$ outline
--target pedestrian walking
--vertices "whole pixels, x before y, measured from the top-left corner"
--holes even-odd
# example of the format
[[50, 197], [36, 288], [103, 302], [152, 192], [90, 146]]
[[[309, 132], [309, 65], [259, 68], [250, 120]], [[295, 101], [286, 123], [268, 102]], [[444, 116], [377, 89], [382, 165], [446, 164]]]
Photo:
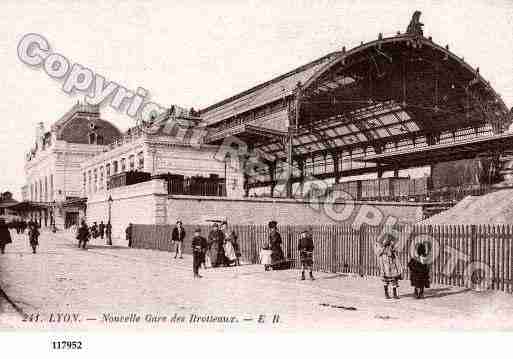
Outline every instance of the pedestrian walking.
[[313, 238], [310, 232], [305, 230], [300, 235], [298, 242], [298, 250], [300, 255], [301, 269], [302, 269], [301, 276], [301, 280], [305, 280], [305, 270], [309, 270], [309, 276], [311, 280], [315, 280], [314, 279], [312, 271], [313, 267], [313, 255], [314, 245]]
[[102, 220], [101, 223], [99, 225], [99, 233], [100, 237], [103, 241], [105, 233], [105, 225]]
[[267, 224], [270, 230], [269, 237], [269, 248], [271, 251], [271, 260], [272, 262], [271, 267], [274, 269], [281, 269], [284, 267], [285, 259], [283, 251], [281, 246], [282, 244], [282, 239], [280, 234], [277, 228], [277, 221], [271, 221]]
[[29, 227], [28, 235], [29, 239], [29, 243], [32, 249], [32, 253], [34, 254], [36, 253], [36, 249], [39, 243], [38, 244], [38, 239], [40, 235], [39, 229], [38, 229], [37, 225], [33, 224]]
[[208, 246], [207, 240], [201, 236], [201, 229], [197, 228], [194, 232], [194, 235], [192, 240], [193, 262], [193, 270], [194, 278], [199, 278], [203, 277], [199, 274], [199, 269], [203, 261], [204, 263], [204, 256]]
[[402, 277], [401, 272], [402, 272], [398, 263], [397, 253], [393, 241], [387, 237], [380, 243], [378, 240], [375, 245], [375, 249], [379, 266], [384, 284], [385, 298], [390, 300], [389, 290], [389, 286], [391, 286], [393, 291], [393, 296], [395, 299], [399, 299], [398, 293], [399, 281]]
[[86, 245], [89, 240], [91, 235], [88, 227], [85, 221], [86, 220], [82, 220], [81, 224], [77, 231], [78, 247], [84, 249], [86, 249]]
[[131, 248], [132, 246], [132, 242], [133, 228], [132, 223], [129, 223], [125, 231], [125, 237], [128, 242], [128, 247]]
[[12, 241], [8, 226], [4, 219], [0, 219], [0, 253], [3, 254], [5, 253], [5, 249], [6, 245], [12, 243]]
[[174, 247], [175, 259], [179, 256], [179, 260], [183, 258], [182, 254], [183, 246], [183, 241], [186, 235], [186, 232], [180, 220], [178, 220], [175, 227], [172, 232], [172, 243]]
[[416, 256], [411, 259], [408, 264], [410, 271], [410, 278], [411, 284], [414, 288], [414, 295], [416, 299], [420, 299], [424, 297], [424, 288], [430, 288], [430, 282], [428, 260], [424, 243], [420, 243], [417, 247]]
[[17, 234], [20, 234], [21, 232], [21, 222], [17, 219], [16, 218], [13, 222], [13, 226], [15, 229]]
[[95, 239], [99, 236], [98, 229], [98, 227], [97, 222], [93, 222], [93, 226], [92, 224], [90, 231], [91, 236]]

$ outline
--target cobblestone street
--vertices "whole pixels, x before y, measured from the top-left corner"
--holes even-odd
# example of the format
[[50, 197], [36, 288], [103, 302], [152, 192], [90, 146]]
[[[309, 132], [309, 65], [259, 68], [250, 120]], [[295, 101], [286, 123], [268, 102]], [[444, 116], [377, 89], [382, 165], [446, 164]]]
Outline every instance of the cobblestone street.
[[[381, 281], [376, 278], [363, 279], [339, 274], [316, 273], [316, 281], [299, 281], [297, 270], [265, 272], [261, 266], [249, 265], [233, 268], [208, 269], [202, 272], [203, 278], [194, 280], [192, 274], [192, 260], [189, 255], [180, 260], [173, 259], [171, 253], [122, 247], [108, 247], [97, 241], [92, 242], [88, 250], [78, 249], [73, 236], [68, 233], [57, 234], [43, 233], [40, 239], [39, 253], [31, 254], [26, 235], [13, 235], [14, 240], [0, 259], [0, 286], [6, 294], [27, 316], [25, 322], [9, 303], [1, 302], [0, 328], [57, 328], [66, 329], [107, 328], [156, 328], [160, 330], [187, 329], [261, 329], [328, 328], [351, 329], [420, 328], [513, 328], [513, 308], [509, 295], [494, 292], [478, 293], [460, 288], [437, 286], [428, 290], [424, 300], [413, 300], [409, 283], [402, 280], [401, 300], [383, 300]], [[215, 318], [226, 317], [231, 323], [207, 322], [203, 321], [208, 315]], [[112, 317], [124, 316], [128, 323], [111, 322]], [[278, 323], [271, 323], [275, 315], [279, 316]], [[155, 317], [167, 317], [156, 324]], [[191, 316], [196, 316], [197, 322], [191, 324]]]

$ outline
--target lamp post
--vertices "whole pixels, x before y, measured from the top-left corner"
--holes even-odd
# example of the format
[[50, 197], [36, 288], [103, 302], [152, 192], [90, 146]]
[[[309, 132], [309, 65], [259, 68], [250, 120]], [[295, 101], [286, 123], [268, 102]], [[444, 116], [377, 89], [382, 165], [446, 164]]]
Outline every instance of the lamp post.
[[52, 202], [52, 208], [50, 221], [51, 221], [52, 232], [55, 233], [56, 233], [57, 229], [56, 228], [55, 218], [56, 212], [56, 202], [54, 199]]
[[112, 245], [112, 231], [111, 214], [112, 204], [113, 200], [111, 196], [112, 195], [109, 195], [108, 202], [108, 222], [107, 226], [111, 226], [110, 227], [107, 234], [107, 245]]
[[224, 193], [221, 193], [221, 196], [227, 196], [227, 161], [229, 158], [227, 153], [224, 158]]

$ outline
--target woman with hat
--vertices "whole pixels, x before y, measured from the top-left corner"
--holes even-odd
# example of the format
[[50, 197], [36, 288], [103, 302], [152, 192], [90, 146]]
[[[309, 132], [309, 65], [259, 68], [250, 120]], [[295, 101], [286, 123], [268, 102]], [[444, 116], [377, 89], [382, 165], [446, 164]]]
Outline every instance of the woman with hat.
[[224, 243], [225, 237], [223, 232], [219, 228], [218, 223], [214, 223], [213, 228], [208, 237], [208, 244], [209, 246], [212, 265], [214, 267], [222, 266], [226, 265], [226, 259], [224, 249]]
[[270, 230], [269, 237], [269, 244], [271, 252], [272, 268], [275, 269], [282, 269], [285, 259], [283, 251], [281, 246], [282, 242], [281, 236], [277, 229], [277, 221], [271, 221], [267, 224]]

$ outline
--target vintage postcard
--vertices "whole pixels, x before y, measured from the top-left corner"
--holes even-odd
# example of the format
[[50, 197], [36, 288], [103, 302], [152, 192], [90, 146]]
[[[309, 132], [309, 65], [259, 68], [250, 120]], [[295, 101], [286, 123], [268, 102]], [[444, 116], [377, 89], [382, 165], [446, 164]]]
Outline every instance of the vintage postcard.
[[[3, 126], [0, 136], [2, 173], [0, 177], [0, 330], [6, 333], [118, 332], [143, 329], [161, 332], [347, 331], [513, 329], [513, 3], [509, 1], [260, 1], [28, 1], [2, 2], [0, 60], [5, 70], [0, 85]], [[52, 351], [81, 351], [82, 341], [55, 338], [50, 345]]]

